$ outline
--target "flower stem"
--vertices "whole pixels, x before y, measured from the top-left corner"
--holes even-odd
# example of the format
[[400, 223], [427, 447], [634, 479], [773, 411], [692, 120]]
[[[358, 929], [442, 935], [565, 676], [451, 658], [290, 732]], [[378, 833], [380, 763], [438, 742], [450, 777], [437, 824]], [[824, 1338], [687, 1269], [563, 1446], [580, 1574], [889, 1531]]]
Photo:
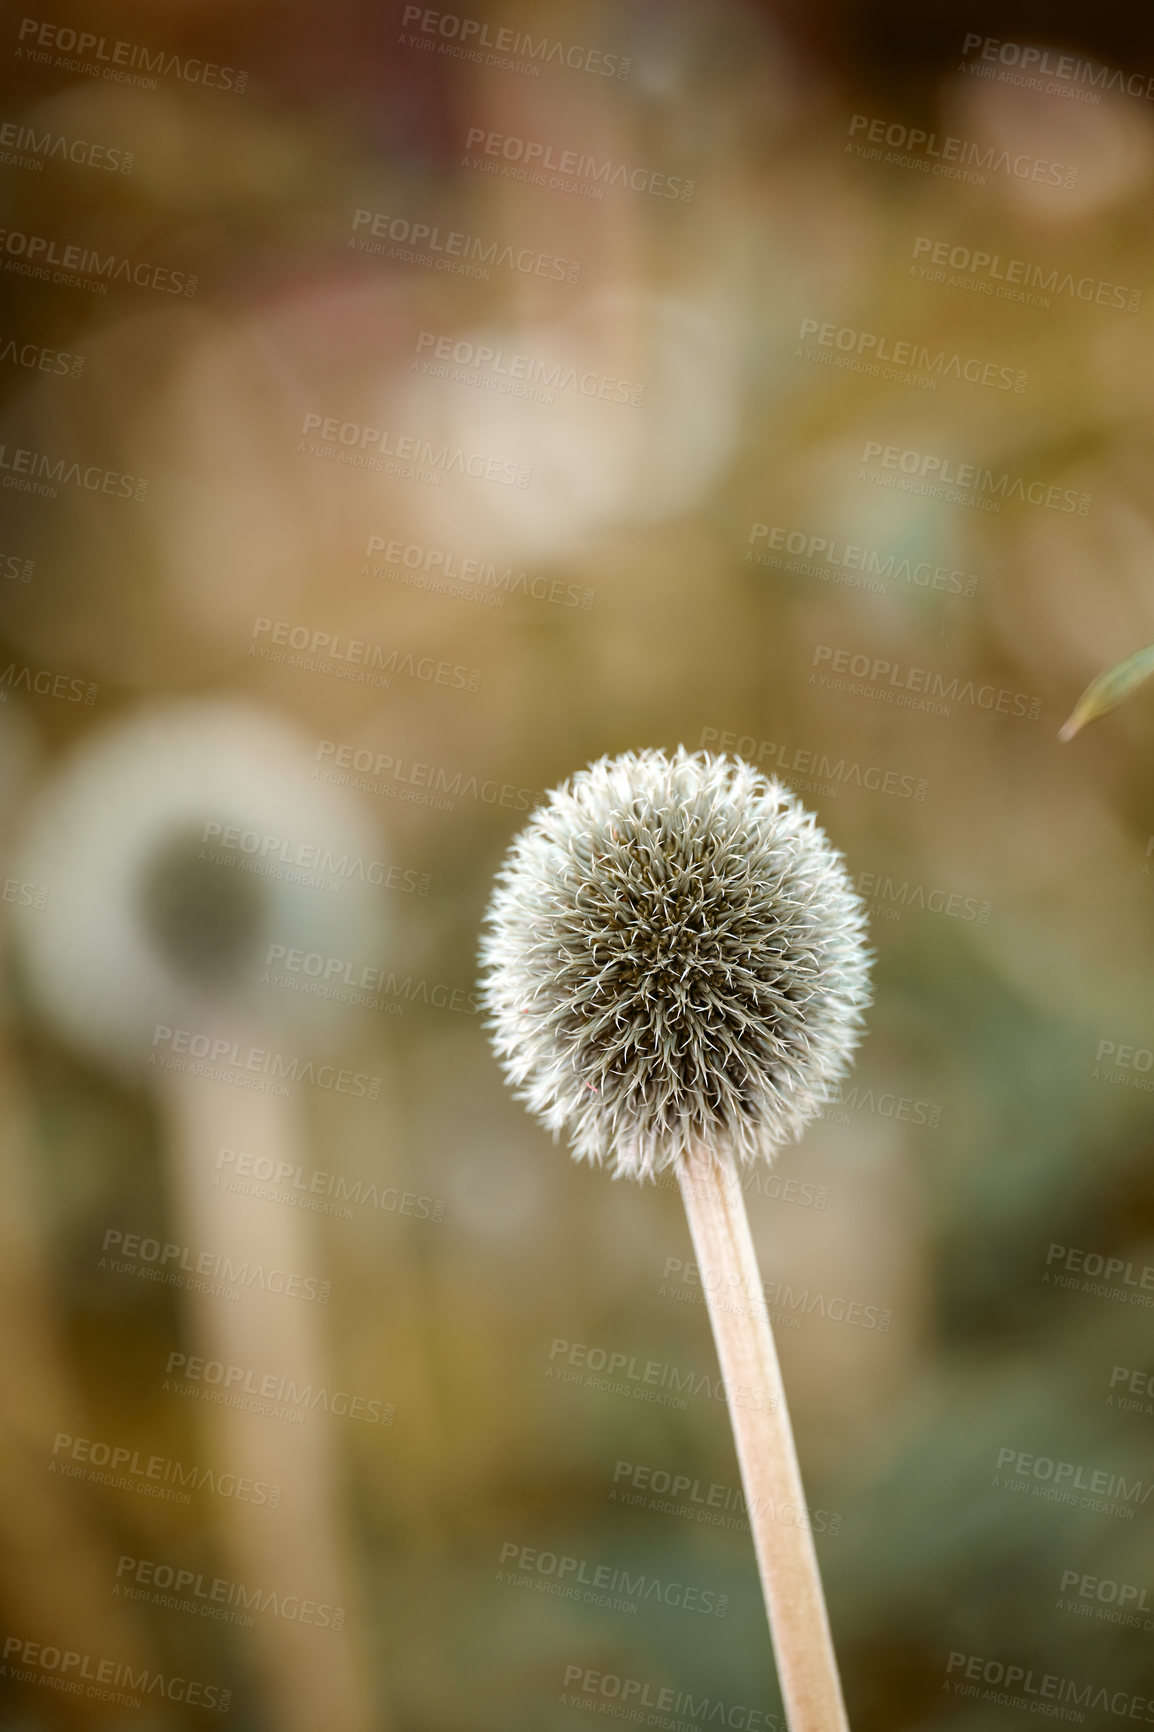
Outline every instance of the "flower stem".
[[[700, 1148], [679, 1163], [677, 1172], [707, 1302], [724, 1383], [775, 1654], [782, 1697], [790, 1732], [849, 1732], [812, 1533], [797, 1521], [805, 1500], [790, 1419], [739, 1179], [734, 1171]], [[738, 1390], [761, 1392], [757, 1405], [734, 1397]], [[792, 1521], [776, 1520], [784, 1505], [790, 1509]]]
[[[271, 1617], [238, 1634], [269, 1727], [278, 1732], [313, 1732], [325, 1724], [347, 1732], [382, 1732], [381, 1710], [370, 1701], [360, 1626], [352, 1593], [353, 1571], [341, 1516], [336, 1438], [327, 1414], [309, 1413], [305, 1423], [277, 1422], [260, 1410], [276, 1404], [240, 1398], [235, 1405], [211, 1405], [204, 1414], [217, 1466], [285, 1489], [284, 1510], [236, 1497], [221, 1535], [232, 1574], [283, 1594], [308, 1590], [316, 1601], [351, 1611], [339, 1632]], [[211, 1247], [234, 1266], [293, 1271], [311, 1268], [314, 1249], [312, 1217], [303, 1211], [233, 1193], [214, 1184], [213, 1155], [227, 1145], [287, 1170], [306, 1158], [300, 1114], [279, 1098], [184, 1072], [161, 1071], [163, 1107], [168, 1124], [174, 1211], [190, 1244]], [[188, 1297], [191, 1329], [199, 1354], [228, 1366], [253, 1367], [319, 1389], [326, 1384], [326, 1347], [318, 1306], [250, 1286], [236, 1303], [200, 1290], [211, 1284], [191, 1282]]]

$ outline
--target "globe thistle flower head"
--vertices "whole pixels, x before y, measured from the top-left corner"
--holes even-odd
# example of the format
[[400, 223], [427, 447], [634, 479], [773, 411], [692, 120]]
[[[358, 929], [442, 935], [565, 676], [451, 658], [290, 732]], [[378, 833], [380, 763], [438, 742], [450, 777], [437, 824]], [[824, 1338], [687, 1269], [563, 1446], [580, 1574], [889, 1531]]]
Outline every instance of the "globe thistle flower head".
[[488, 910], [482, 948], [482, 995], [496, 1052], [514, 1089], [555, 1137], [565, 1130], [575, 1157], [642, 1180], [672, 1166], [693, 1147], [741, 1164], [768, 1157], [817, 1114], [848, 1067], [870, 998], [864, 910], [836, 850], [789, 789], [742, 760], [679, 749], [672, 756], [653, 750], [601, 759], [552, 792], [510, 847]]
[[266, 708], [225, 697], [198, 697], [145, 705], [84, 738], [47, 778], [29, 808], [12, 865], [24, 881], [46, 887], [49, 913], [21, 922], [15, 934], [30, 995], [53, 1026], [73, 1044], [135, 1080], [146, 1072], [159, 1024], [252, 1041], [307, 1038], [311, 1051], [331, 1050], [346, 1034], [344, 1013], [335, 1001], [284, 990], [268, 960], [271, 945], [329, 957], [355, 955], [377, 946], [385, 916], [374, 888], [362, 880], [343, 884], [340, 896], [318, 893], [308, 872], [274, 874], [265, 867], [266, 853], [310, 846], [364, 861], [382, 846], [376, 828], [345, 791], [311, 781], [309, 736]]

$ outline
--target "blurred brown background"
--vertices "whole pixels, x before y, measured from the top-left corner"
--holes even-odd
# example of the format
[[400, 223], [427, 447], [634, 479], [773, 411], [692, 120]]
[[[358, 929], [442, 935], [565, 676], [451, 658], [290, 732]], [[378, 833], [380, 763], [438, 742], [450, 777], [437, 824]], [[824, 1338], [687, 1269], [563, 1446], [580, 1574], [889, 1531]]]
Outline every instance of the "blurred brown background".
[[1065, 746], [1056, 731], [1090, 677], [1154, 637], [1152, 452], [1154, 63], [1150, 24], [1127, 8], [514, 4], [479, 7], [109, 6], [11, 16], [0, 33], [3, 338], [0, 779], [4, 792], [0, 1327], [4, 1725], [430, 1732], [567, 1732], [599, 1714], [649, 1726], [779, 1728], [780, 1706], [728, 1427], [678, 1196], [578, 1170], [507, 1094], [473, 1002], [477, 928], [499, 858], [541, 791], [600, 754], [648, 744], [737, 751], [794, 785], [844, 852], [870, 906], [878, 1002], [846, 1097], [749, 1189], [854, 1726], [863, 1732], [1014, 1727], [1041, 1700], [1092, 1726], [1152, 1716], [1154, 1335], [1151, 699], [1141, 696]]

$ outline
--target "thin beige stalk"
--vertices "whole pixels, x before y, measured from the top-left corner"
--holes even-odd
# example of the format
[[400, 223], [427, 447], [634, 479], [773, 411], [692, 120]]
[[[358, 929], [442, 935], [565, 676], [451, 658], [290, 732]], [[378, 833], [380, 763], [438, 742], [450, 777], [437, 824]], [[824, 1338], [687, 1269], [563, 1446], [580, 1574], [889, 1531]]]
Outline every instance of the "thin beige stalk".
[[90, 1428], [63, 1343], [64, 1333], [54, 1299], [44, 1208], [37, 1195], [37, 1139], [31, 1104], [13, 1048], [9, 1020], [0, 1012], [0, 1333], [0, 1389], [4, 1396], [0, 1432], [0, 1555], [3, 1559], [3, 1588], [21, 1634], [45, 1644], [114, 1656], [137, 1669], [151, 1660], [147, 1631], [138, 1624], [134, 1609], [108, 1593], [118, 1562], [111, 1524], [67, 1475], [70, 1452], [55, 1452]]
[[[283, 1506], [276, 1509], [238, 1499], [216, 1512], [226, 1519], [221, 1538], [233, 1571], [244, 1584], [346, 1610], [340, 1630], [268, 1616], [238, 1637], [255, 1673], [272, 1732], [313, 1732], [326, 1725], [348, 1732], [382, 1732], [382, 1711], [372, 1704], [361, 1622], [355, 1610], [355, 1573], [340, 1510], [339, 1467], [329, 1414], [316, 1411], [298, 1425], [260, 1413], [261, 1401], [206, 1405], [201, 1415], [219, 1458], [231, 1471], [283, 1487]], [[214, 1165], [222, 1146], [289, 1168], [308, 1163], [299, 1113], [281, 1098], [167, 1070], [162, 1093], [168, 1127], [174, 1214], [188, 1242], [224, 1254], [231, 1262], [312, 1275], [318, 1264], [311, 1217], [302, 1210], [227, 1192]], [[250, 1287], [236, 1302], [202, 1293], [192, 1283], [187, 1296], [197, 1349], [207, 1358], [265, 1373], [284, 1374], [301, 1386], [320, 1388], [331, 1382], [321, 1317], [315, 1304]]]
[[[798, 1521], [805, 1499], [784, 1389], [739, 1180], [733, 1170], [700, 1149], [678, 1165], [678, 1177], [702, 1280], [724, 1383], [777, 1665], [780, 1687], [790, 1732], [849, 1732], [812, 1533]], [[776, 1520], [785, 1505], [792, 1519]]]

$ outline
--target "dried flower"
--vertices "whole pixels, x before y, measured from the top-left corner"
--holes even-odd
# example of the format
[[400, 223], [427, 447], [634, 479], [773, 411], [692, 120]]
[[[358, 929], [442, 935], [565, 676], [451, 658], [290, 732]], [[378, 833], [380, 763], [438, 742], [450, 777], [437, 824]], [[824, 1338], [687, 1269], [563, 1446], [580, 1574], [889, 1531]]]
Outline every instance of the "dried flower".
[[517, 1094], [555, 1135], [567, 1130], [575, 1158], [611, 1166], [615, 1175], [649, 1179], [696, 1147], [745, 1163], [796, 1137], [846, 1071], [870, 999], [864, 911], [837, 852], [790, 790], [743, 761], [679, 748], [673, 756], [653, 750], [602, 759], [554, 790], [511, 845], [489, 908], [482, 948], [483, 994], [496, 1051]]
[[269, 981], [265, 959], [271, 942], [334, 958], [371, 952], [379, 941], [381, 918], [377, 893], [360, 880], [346, 883], [339, 896], [317, 892], [308, 873], [279, 867], [277, 856], [318, 841], [334, 854], [371, 859], [382, 847], [376, 829], [346, 794], [311, 779], [312, 742], [291, 723], [260, 707], [223, 697], [149, 705], [86, 738], [46, 783], [28, 816], [14, 870], [47, 890], [47, 912], [22, 923], [17, 935], [30, 992], [59, 1029], [74, 1043], [134, 1075], [147, 1059], [158, 1023], [221, 1031], [224, 1027], [307, 1034], [314, 1051], [338, 1037], [341, 1017], [335, 1001], [284, 991]]

